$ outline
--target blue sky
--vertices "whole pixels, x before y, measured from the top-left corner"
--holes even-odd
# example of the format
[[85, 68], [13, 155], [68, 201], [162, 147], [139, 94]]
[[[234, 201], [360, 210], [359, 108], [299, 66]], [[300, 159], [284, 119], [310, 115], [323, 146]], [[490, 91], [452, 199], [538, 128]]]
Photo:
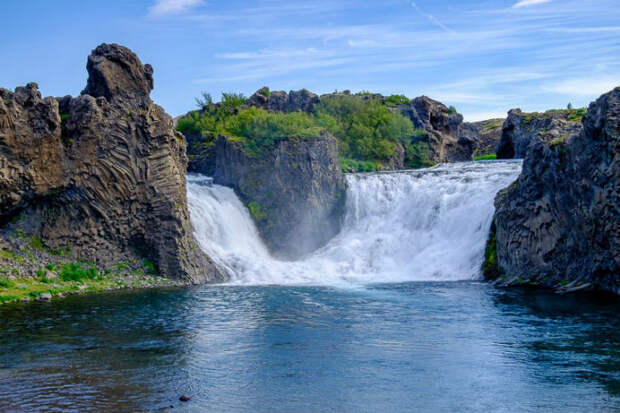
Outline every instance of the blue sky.
[[11, 88], [36, 80], [45, 96], [78, 95], [86, 83], [85, 63], [88, 53], [101, 42], [114, 42], [128, 46], [155, 69], [154, 100], [175, 116], [193, 108], [194, 97], [204, 90], [217, 97], [223, 92], [236, 91], [248, 95], [264, 85], [283, 90], [306, 88], [317, 93], [348, 89], [353, 91], [368, 90], [386, 94], [403, 93], [412, 98], [423, 94], [455, 106], [469, 121], [504, 115], [509, 108], [519, 107], [530, 112], [566, 106], [584, 106], [604, 92], [620, 84], [620, 0], [463, 0], [459, 1], [343, 0], [115, 0], [97, 1], [1, 0], [0, 9], [3, 19], [3, 40], [0, 44], [0, 87]]

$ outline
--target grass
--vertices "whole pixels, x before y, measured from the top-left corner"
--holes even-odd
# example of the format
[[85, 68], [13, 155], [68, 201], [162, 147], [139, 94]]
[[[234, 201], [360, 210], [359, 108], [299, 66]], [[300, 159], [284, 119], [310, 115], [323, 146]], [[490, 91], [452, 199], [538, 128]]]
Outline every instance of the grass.
[[493, 223], [490, 231], [489, 236], [486, 247], [484, 261], [481, 268], [484, 275], [486, 279], [495, 280], [502, 276], [502, 272], [499, 266], [497, 255], [497, 247], [496, 230], [495, 223]]
[[370, 172], [376, 171], [381, 169], [381, 165], [379, 163], [371, 161], [361, 161], [353, 159], [339, 157], [340, 166], [343, 172], [347, 173]]
[[65, 281], [81, 281], [84, 279], [95, 279], [99, 274], [98, 268], [92, 267], [83, 267], [81, 264], [74, 263], [68, 264], [61, 265], [59, 273], [60, 278]]
[[[24, 298], [35, 299], [43, 293], [49, 293], [53, 296], [60, 294], [111, 290], [122, 288], [142, 288], [146, 286], [162, 286], [174, 284], [171, 279], [160, 277], [153, 273], [139, 276], [138, 271], [132, 271], [133, 277], [113, 271], [104, 271], [78, 263], [59, 265], [56, 275], [46, 273], [44, 269], [40, 269], [35, 277], [30, 277], [10, 279], [6, 277], [0, 277], [0, 303], [18, 301]], [[144, 264], [149, 269], [148, 263]]]
[[494, 153], [490, 153], [492, 154], [488, 154], [474, 157], [474, 160], [477, 161], [491, 160], [495, 160], [497, 159], [497, 155]]
[[258, 222], [266, 218], [266, 214], [265, 213], [257, 202], [253, 201], [249, 202], [248, 207], [250, 213], [254, 220]]

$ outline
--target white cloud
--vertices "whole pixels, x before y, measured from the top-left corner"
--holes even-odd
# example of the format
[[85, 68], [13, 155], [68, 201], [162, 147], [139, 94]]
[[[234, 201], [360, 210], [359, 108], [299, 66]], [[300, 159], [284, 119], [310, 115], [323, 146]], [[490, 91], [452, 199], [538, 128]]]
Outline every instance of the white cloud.
[[518, 8], [541, 4], [550, 2], [552, 0], [520, 0], [512, 7], [514, 8]]
[[181, 13], [187, 11], [192, 8], [205, 4], [203, 0], [156, 0], [155, 4], [149, 8], [149, 16], [157, 17], [172, 14], [176, 14]]
[[576, 78], [563, 81], [553, 84], [544, 87], [544, 90], [569, 96], [598, 96], [611, 90], [620, 85], [620, 76], [614, 77], [594, 77], [580, 78]]
[[506, 112], [486, 111], [488, 112], [468, 112], [462, 113], [464, 117], [464, 122], [475, 122], [485, 120], [493, 119], [506, 118], [507, 114]]

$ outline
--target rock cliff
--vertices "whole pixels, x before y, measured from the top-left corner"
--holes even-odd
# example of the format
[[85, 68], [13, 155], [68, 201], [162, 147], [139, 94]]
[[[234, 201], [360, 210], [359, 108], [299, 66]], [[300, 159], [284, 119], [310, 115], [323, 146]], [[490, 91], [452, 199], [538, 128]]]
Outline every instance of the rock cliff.
[[216, 163], [214, 177], [215, 183], [232, 187], [248, 207], [266, 244], [278, 256], [285, 258], [297, 258], [322, 246], [339, 232], [344, 214], [346, 182], [338, 163], [337, 140], [328, 133], [314, 138], [304, 139], [294, 137], [278, 141], [273, 148], [267, 149], [260, 157], [247, 151], [242, 142], [220, 136], [215, 145]]
[[504, 284], [531, 284], [568, 291], [583, 290], [603, 290], [620, 294], [620, 88], [616, 88], [591, 104], [583, 120], [583, 127], [579, 133], [562, 135], [547, 143], [541, 140], [534, 141], [528, 149], [519, 179], [508, 188], [500, 192], [495, 201], [496, 211], [485, 264], [485, 275]]
[[143, 65], [135, 54], [127, 48], [113, 44], [102, 44], [89, 55], [87, 66], [89, 76], [86, 88], [79, 97], [42, 98], [35, 83], [31, 83], [12, 92], [0, 88], [0, 214], [3, 250], [23, 249], [23, 239], [27, 237], [37, 241], [35, 247], [41, 251], [68, 251], [74, 259], [90, 261], [104, 268], [115, 266], [119, 262], [150, 259], [162, 274], [193, 283], [222, 280], [223, 276], [198, 247], [193, 237], [187, 208], [185, 176], [187, 161], [183, 136], [174, 130], [171, 118], [148, 97], [153, 86], [153, 70], [150, 65]]
[[473, 160], [473, 153], [475, 146], [475, 141], [471, 137], [459, 134], [463, 123], [463, 117], [454, 110], [447, 107], [441, 103], [424, 96], [413, 99], [410, 104], [398, 106], [402, 114], [410, 119], [416, 128], [424, 129], [427, 133], [425, 140], [430, 150], [430, 161], [437, 163], [468, 161]]
[[478, 156], [488, 155], [494, 153], [501, 137], [503, 124], [506, 119], [490, 119], [485, 121], [473, 122], [466, 122], [462, 124], [459, 133], [461, 137], [469, 138], [475, 142], [474, 152], [473, 155]]
[[554, 110], [543, 113], [524, 113], [519, 109], [513, 109], [508, 112], [508, 116], [502, 128], [501, 136], [496, 149], [498, 159], [524, 158], [528, 148], [531, 143], [536, 141], [545, 142], [549, 142], [555, 139], [564, 139], [581, 131], [581, 117], [585, 111], [581, 110]]

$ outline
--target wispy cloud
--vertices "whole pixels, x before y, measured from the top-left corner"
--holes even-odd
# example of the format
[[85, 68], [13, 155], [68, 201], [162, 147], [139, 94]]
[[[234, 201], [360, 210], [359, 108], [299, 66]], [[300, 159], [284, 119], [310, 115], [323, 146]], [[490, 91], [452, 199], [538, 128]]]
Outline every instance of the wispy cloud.
[[422, 16], [426, 18], [428, 20], [434, 25], [438, 27], [447, 32], [452, 32], [452, 30], [445, 25], [434, 16], [431, 14], [425, 13], [415, 2], [411, 2], [411, 6]]
[[587, 77], [574, 78], [562, 81], [545, 86], [544, 89], [550, 92], [562, 94], [568, 96], [597, 96], [611, 90], [615, 87], [620, 86], [620, 76], [612, 77], [606, 77], [602, 78], [597, 74]]
[[553, 0], [520, 0], [512, 7], [515, 8], [520, 8], [530, 6], [547, 3], [551, 2]]
[[155, 4], [149, 8], [149, 16], [154, 17], [159, 17], [172, 14], [177, 14], [185, 12], [195, 7], [205, 4], [203, 0], [156, 0]]

